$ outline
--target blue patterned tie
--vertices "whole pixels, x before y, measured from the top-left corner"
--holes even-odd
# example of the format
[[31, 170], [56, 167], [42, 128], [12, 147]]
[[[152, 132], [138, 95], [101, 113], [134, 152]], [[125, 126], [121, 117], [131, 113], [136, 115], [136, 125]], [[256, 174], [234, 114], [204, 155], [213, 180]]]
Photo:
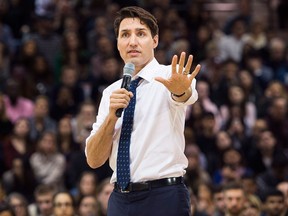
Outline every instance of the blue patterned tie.
[[118, 150], [117, 163], [117, 184], [121, 187], [122, 191], [126, 189], [130, 181], [130, 150], [129, 152], [130, 146], [131, 134], [133, 127], [133, 123], [134, 113], [136, 101], [136, 89], [140, 80], [141, 80], [141, 76], [131, 82], [130, 86], [130, 90], [133, 94], [133, 97], [132, 97], [128, 106], [124, 111], [123, 121], [122, 126], [119, 144]]

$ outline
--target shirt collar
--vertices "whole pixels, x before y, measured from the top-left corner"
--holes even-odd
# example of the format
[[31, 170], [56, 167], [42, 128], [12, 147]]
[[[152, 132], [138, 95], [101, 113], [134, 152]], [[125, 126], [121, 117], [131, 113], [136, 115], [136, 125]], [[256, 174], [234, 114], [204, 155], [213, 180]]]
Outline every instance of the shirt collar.
[[155, 77], [159, 76], [159, 74], [157, 74], [157, 68], [159, 68], [159, 64], [160, 65], [156, 59], [154, 57], [153, 60], [150, 62], [140, 71], [139, 72], [134, 78], [140, 77], [149, 82], [153, 81]]

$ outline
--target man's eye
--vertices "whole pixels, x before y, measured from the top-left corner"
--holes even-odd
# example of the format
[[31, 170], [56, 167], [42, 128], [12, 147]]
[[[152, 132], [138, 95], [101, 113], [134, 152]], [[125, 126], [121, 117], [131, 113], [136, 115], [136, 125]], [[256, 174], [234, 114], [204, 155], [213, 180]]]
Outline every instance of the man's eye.
[[138, 35], [140, 37], [144, 37], [145, 35], [145, 33], [143, 32], [139, 32]]
[[130, 35], [128, 33], [124, 33], [120, 36], [123, 38], [126, 38]]

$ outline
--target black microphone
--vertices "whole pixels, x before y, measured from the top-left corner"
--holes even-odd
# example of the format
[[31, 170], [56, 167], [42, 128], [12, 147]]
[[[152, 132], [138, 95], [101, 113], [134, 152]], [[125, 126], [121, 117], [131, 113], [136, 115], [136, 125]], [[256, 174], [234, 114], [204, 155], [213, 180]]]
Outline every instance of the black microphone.
[[[121, 88], [126, 88], [124, 89], [129, 90], [130, 82], [131, 82], [132, 74], [133, 74], [135, 69], [135, 65], [132, 63], [126, 63], [123, 69], [123, 78], [121, 86]], [[117, 117], [121, 117], [123, 110], [123, 108], [119, 108], [118, 110], [117, 108], [116, 115]]]

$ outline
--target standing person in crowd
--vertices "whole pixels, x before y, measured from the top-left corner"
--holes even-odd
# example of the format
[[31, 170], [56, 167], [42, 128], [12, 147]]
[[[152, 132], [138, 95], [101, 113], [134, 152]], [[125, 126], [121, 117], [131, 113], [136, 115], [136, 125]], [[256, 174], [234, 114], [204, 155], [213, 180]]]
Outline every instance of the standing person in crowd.
[[[196, 82], [195, 77], [201, 68], [199, 64], [190, 75], [193, 58], [190, 54], [186, 63], [186, 53], [182, 52], [180, 56], [174, 55], [170, 66], [160, 65], [154, 57], [154, 50], [159, 42], [157, 21], [153, 15], [141, 8], [131, 6], [120, 10], [114, 24], [117, 41], [117, 45], [120, 55], [126, 64], [131, 62], [136, 66], [132, 79], [131, 87], [136, 88], [139, 81], [138, 77], [142, 78], [136, 94], [134, 89], [120, 88], [121, 79], [114, 83], [104, 90], [96, 122], [86, 142], [86, 149], [87, 163], [95, 169], [103, 164], [110, 157], [110, 164], [114, 172], [110, 181], [115, 185], [109, 200], [108, 211], [108, 216], [135, 215], [180, 216], [190, 215], [190, 204], [188, 191], [183, 181], [183, 176], [188, 163], [184, 153], [185, 142], [184, 133], [185, 113], [188, 105], [192, 104], [199, 98], [195, 88]], [[129, 128], [133, 122], [133, 111], [136, 97], [137, 102], [133, 128]], [[126, 108], [121, 118], [116, 116], [116, 110]], [[132, 131], [131, 139], [120, 131]], [[130, 157], [124, 153], [122, 148], [130, 149]], [[126, 143], [127, 147], [123, 147], [123, 138]], [[122, 156], [128, 158], [124, 163]], [[123, 162], [124, 170], [120, 167]], [[131, 122], [127, 122], [127, 115]]]

